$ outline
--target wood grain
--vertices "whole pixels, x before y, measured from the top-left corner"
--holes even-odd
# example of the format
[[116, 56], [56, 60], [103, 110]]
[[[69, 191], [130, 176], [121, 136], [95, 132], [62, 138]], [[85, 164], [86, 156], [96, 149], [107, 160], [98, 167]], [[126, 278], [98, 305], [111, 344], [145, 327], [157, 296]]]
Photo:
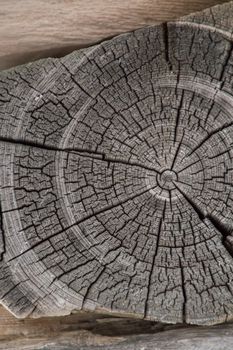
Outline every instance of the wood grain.
[[[109, 316], [86, 313], [82, 313], [63, 317], [51, 318], [17, 320], [4, 309], [0, 307], [0, 349], [59, 349], [63, 350], [72, 349], [93, 349], [97, 346], [101, 349], [121, 349], [125, 350], [138, 349], [162, 349], [209, 350], [229, 350], [232, 348], [233, 336], [233, 330], [231, 324], [200, 328], [183, 326], [173, 326], [165, 325], [148, 321], [117, 318], [113, 318]], [[33, 41], [28, 41], [28, 34], [25, 34], [25, 45], [19, 54], [11, 53], [8, 55], [3, 54], [0, 61], [3, 68], [32, 59], [52, 54], [62, 54], [76, 47], [76, 43], [66, 46], [60, 39], [60, 35], [55, 44], [55, 48], [50, 51], [51, 42], [46, 42], [45, 38], [40, 39], [41, 46], [38, 51], [32, 46]], [[204, 17], [210, 26], [216, 25], [219, 28], [226, 34], [226, 26], [220, 18], [214, 18], [212, 10]], [[198, 16], [190, 16], [191, 22], [201, 23], [199, 14]], [[193, 5], [186, 2], [186, 6], [205, 6], [205, 3], [197, 2]], [[228, 26], [232, 24], [232, 17], [229, 13], [228, 20]], [[171, 13], [169, 7], [167, 15], [172, 17], [174, 13]], [[0, 242], [0, 246], [4, 252], [4, 242]], [[164, 20], [169, 19], [164, 13], [160, 16], [165, 16]], [[232, 35], [228, 27], [229, 38]], [[86, 45], [84, 38], [83, 43], [77, 45]], [[176, 8], [179, 12], [179, 4]], [[228, 15], [225, 11], [225, 19]], [[222, 227], [217, 228], [221, 231]]]
[[19, 317], [31, 315], [35, 317], [65, 315], [74, 310], [106, 310], [114, 314], [133, 315], [139, 318], [170, 323], [213, 324], [231, 320], [233, 316], [233, 273], [232, 220], [233, 214], [231, 185], [232, 163], [231, 148], [233, 95], [231, 70], [233, 58], [232, 31], [233, 2], [174, 22], [138, 29], [86, 49], [76, 51], [59, 59], [46, 59], [0, 73], [0, 102], [0, 157], [1, 219], [0, 234], [1, 264], [0, 297], [3, 304]]
[[120, 349], [125, 350], [165, 350], [169, 349], [174, 350], [231, 350], [233, 339], [233, 329], [232, 324], [204, 327], [166, 325], [147, 321], [124, 318], [114, 318], [110, 316], [93, 314], [84, 312], [63, 317], [18, 320], [11, 315], [0, 306], [0, 350], [51, 350], [93, 350], [97, 349], [102, 350], [116, 350]]
[[189, 0], [136, 0], [121, 0], [117, 1], [113, 0], [94, 0], [90, 1], [80, 0], [51, 0], [53, 1], [41, 0], [34, 1], [28, 0], [1, 0], [0, 13], [0, 32], [1, 36], [0, 47], [0, 69], [5, 69], [20, 64], [44, 57], [55, 56], [62, 56], [78, 48], [89, 45], [108, 37], [146, 25], [150, 25], [174, 19], [187, 14], [224, 2], [223, 0], [197, 0], [193, 1]]

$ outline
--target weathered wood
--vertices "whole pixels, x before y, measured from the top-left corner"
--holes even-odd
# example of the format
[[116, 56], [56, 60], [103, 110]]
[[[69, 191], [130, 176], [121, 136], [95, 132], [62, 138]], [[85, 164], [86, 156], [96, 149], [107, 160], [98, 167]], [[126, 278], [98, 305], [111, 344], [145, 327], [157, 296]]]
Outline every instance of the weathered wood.
[[[104, 315], [81, 312], [63, 317], [44, 318], [34, 319], [18, 319], [14, 317], [1, 307], [0, 328], [0, 348], [5, 350], [31, 348], [35, 350], [46, 346], [46, 350], [51, 347], [57, 349], [66, 345], [69, 349], [73, 348], [77, 349], [77, 346], [97, 346], [110, 345], [120, 343], [138, 334], [150, 334], [161, 331], [165, 329], [164, 325], [151, 322], [133, 319], [116, 318]], [[167, 326], [168, 331], [172, 326]]]
[[151, 25], [174, 19], [189, 13], [203, 9], [224, 2], [224, 0], [164, 0], [160, 1], [148, 0], [141, 0], [137, 1], [133, 0], [120, 0], [116, 1], [112, 0], [94, 0], [90, 1], [80, 0], [55, 0], [51, 1], [43, 0], [38, 0], [34, 1], [28, 0], [1, 0], [0, 13], [0, 31], [1, 35], [0, 46], [0, 69], [5, 69], [20, 64], [44, 57], [53, 56], [62, 56], [78, 48], [92, 44], [105, 38], [111, 36], [147, 25]]
[[4, 72], [0, 74], [1, 161], [0, 176], [1, 198], [1, 234], [0, 295], [3, 304], [18, 317], [67, 314], [76, 309], [107, 311], [167, 322], [184, 322], [198, 324], [208, 324], [226, 321], [232, 318], [232, 211], [231, 174], [232, 116], [232, 3], [172, 23], [140, 29], [86, 49], [74, 52], [64, 58], [43, 60]]
[[0, 349], [5, 350], [49, 350], [62, 350], [113, 349], [128, 349], [161, 350], [165, 349], [178, 350], [232, 350], [233, 332], [232, 324], [227, 324], [215, 326], [202, 327], [175, 325], [168, 325], [135, 319], [117, 318], [102, 315], [87, 313], [81, 313], [63, 317], [44, 318], [36, 319], [16, 319], [5, 310], [1, 310], [0, 325]]

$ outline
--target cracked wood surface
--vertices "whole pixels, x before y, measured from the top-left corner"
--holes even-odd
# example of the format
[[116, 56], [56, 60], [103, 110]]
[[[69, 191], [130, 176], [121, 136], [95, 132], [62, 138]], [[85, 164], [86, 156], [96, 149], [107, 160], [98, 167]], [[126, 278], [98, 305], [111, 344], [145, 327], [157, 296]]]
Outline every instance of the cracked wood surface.
[[[166, 322], [213, 323], [231, 319], [231, 262], [232, 256], [231, 215], [231, 118], [232, 4], [227, 4], [180, 20], [179, 25], [172, 23], [148, 30], [150, 35], [139, 31], [89, 49], [77, 52], [63, 59], [42, 61], [1, 74], [1, 119], [4, 123], [1, 129], [1, 156], [4, 166], [1, 170], [0, 243], [2, 297], [7, 308], [18, 316], [67, 313], [74, 308], [96, 308], [95, 300], [85, 301], [102, 275], [107, 273], [115, 260], [120, 263], [121, 270], [114, 271], [114, 278], [105, 278], [105, 295], [97, 283], [96, 289], [104, 302], [96, 307], [102, 309], [104, 303], [121, 304], [112, 311], [122, 312], [125, 300], [127, 312], [131, 302], [141, 310], [138, 301], [125, 297], [124, 288], [128, 296], [138, 290], [145, 299], [142, 316], [136, 311], [136, 316], [162, 320]], [[127, 337], [113, 327], [115, 334], [109, 334], [107, 340], [93, 334], [95, 326], [88, 326], [91, 333], [79, 332], [68, 324], [72, 319], [82, 330], [82, 316], [75, 315], [59, 318], [26, 321], [26, 325], [12, 318], [8, 333], [16, 335], [15, 341], [4, 335], [6, 312], [0, 309], [3, 321], [0, 330], [1, 348], [34, 349], [74, 349], [79, 345], [86, 349], [94, 344], [107, 349], [158, 348], [193, 349], [232, 349], [232, 325], [198, 328], [190, 327], [177, 331], [155, 334], [163, 325], [143, 321], [119, 320], [129, 331]], [[146, 60], [144, 66], [132, 72], [127, 64], [130, 60], [130, 47], [124, 48], [124, 38], [127, 43], [139, 34], [154, 39], [157, 34], [153, 50], [160, 46], [160, 65], [153, 71], [157, 58], [137, 56]], [[99, 67], [94, 55], [106, 46], [111, 52], [118, 39], [123, 55], [106, 62]], [[165, 277], [160, 273], [157, 280], [164, 291], [157, 290], [154, 275], [158, 255], [171, 273]], [[155, 78], [151, 88], [147, 87], [141, 100], [137, 99], [145, 85], [139, 86], [137, 82], [149, 67], [149, 74]], [[109, 82], [108, 67], [112, 76], [117, 63], [130, 71], [124, 76], [119, 76], [119, 85]], [[166, 311], [178, 306], [169, 320], [165, 314], [149, 315], [153, 307], [158, 306], [159, 300]], [[27, 321], [29, 328], [39, 324], [41, 329], [34, 332], [35, 341], [22, 339], [22, 332], [27, 333]], [[148, 217], [143, 216], [143, 206], [150, 209], [155, 203], [152, 198], [158, 199], [160, 215], [153, 217], [154, 212], [148, 210]], [[92, 125], [89, 116], [93, 113], [95, 122], [104, 115], [107, 120], [115, 116], [114, 124], [105, 122]], [[111, 97], [94, 92], [98, 83], [111, 91]], [[82, 130], [75, 129], [75, 120], [68, 131], [64, 118], [77, 119]], [[151, 296], [150, 288], [145, 291], [141, 288], [143, 280], [155, 285], [155, 294]], [[162, 132], [164, 139], [158, 136], [161, 150], [154, 147], [153, 133], [157, 126], [157, 136]], [[173, 53], [187, 47], [187, 43], [191, 44], [185, 60]], [[99, 134], [107, 138], [103, 147], [91, 149], [91, 142], [100, 143]], [[84, 79], [88, 69], [94, 65], [90, 72], [96, 80], [93, 86]], [[129, 322], [136, 322], [139, 332], [153, 334], [135, 336]], [[56, 128], [54, 139], [52, 130], [40, 123], [43, 117]], [[101, 225], [108, 228], [107, 232], [114, 233], [105, 246], [106, 233], [100, 230]], [[82, 86], [74, 79], [81, 64], [84, 69], [81, 73]], [[117, 300], [109, 300], [109, 295], [118, 285]], [[104, 316], [100, 333], [109, 328], [109, 323]], [[152, 125], [152, 116], [158, 113], [161, 124]], [[45, 325], [52, 332], [43, 337], [40, 331]], [[124, 250], [115, 248], [115, 232]], [[88, 314], [85, 324], [100, 317]], [[75, 101], [77, 92], [83, 94], [83, 101]], [[59, 336], [51, 330], [52, 324], [59, 328]], [[129, 97], [124, 92], [129, 89], [137, 95]], [[160, 156], [142, 153], [150, 149]], [[170, 168], [160, 169], [161, 159], [164, 167], [170, 161]], [[216, 61], [214, 68], [205, 64], [212, 60]], [[180, 163], [185, 166], [178, 173], [175, 169]], [[65, 322], [69, 335], [59, 325]], [[128, 97], [134, 104], [124, 107]], [[21, 330], [17, 336], [17, 321], [21, 323]], [[106, 218], [102, 215], [112, 210], [113, 214]], [[125, 136], [131, 138], [129, 145], [125, 144]], [[187, 231], [187, 224], [190, 219], [191, 234]], [[176, 82], [167, 84], [170, 78], [177, 78]], [[133, 242], [133, 253], [130, 257], [129, 248]], [[172, 237], [171, 225], [177, 226]], [[81, 298], [77, 294], [77, 288], [82, 289]], [[199, 59], [202, 63], [201, 70], [197, 70]], [[58, 132], [66, 128], [66, 136]], [[104, 268], [99, 269], [95, 257]], [[134, 152], [127, 154], [127, 145]], [[88, 202], [87, 192], [94, 199]], [[61, 236], [65, 232], [70, 242]], [[125, 117], [128, 125], [121, 124]], [[63, 60], [69, 60], [69, 68]], [[113, 101], [116, 93], [119, 101]], [[147, 75], [143, 84], [150, 80]], [[168, 252], [166, 241], [171, 245]], [[199, 317], [206, 312], [207, 318]], [[56, 144], [57, 137], [63, 141]], [[98, 232], [100, 240], [95, 239]], [[194, 308], [193, 316], [189, 311]], [[211, 310], [208, 303], [213, 303]], [[143, 246], [139, 245], [142, 238]]]
[[1, 236], [0, 243], [1, 263], [0, 296], [2, 304], [18, 317], [32, 317], [64, 315], [74, 310], [105, 310], [112, 313], [130, 315], [149, 320], [171, 323], [212, 324], [230, 320], [233, 314], [232, 207], [232, 103], [232, 24], [233, 4], [229, 3], [182, 19], [156, 26], [151, 26], [118, 36], [95, 46], [74, 52], [64, 57], [45, 59], [0, 73], [0, 140]]
[[224, 0], [130, 0], [120, 0], [116, 1], [112, 0], [55, 0], [51, 1], [43, 0], [1, 0], [0, 13], [0, 31], [1, 35], [0, 46], [0, 69], [5, 69], [20, 64], [44, 57], [53, 56], [62, 56], [78, 48], [92, 44], [105, 38], [111, 36], [147, 25], [151, 25], [174, 19], [187, 14], [224, 2]]
[[63, 317], [32, 319], [26, 319], [20, 320], [15, 318], [5, 310], [1, 310], [0, 323], [0, 350], [9, 350], [80, 350], [115, 350], [119, 349], [126, 350], [165, 350], [169, 349], [174, 350], [232, 350], [233, 337], [232, 324], [203, 327], [175, 325], [167, 325], [150, 321], [145, 321], [136, 319], [120, 318], [97, 314], [85, 313], [84, 312]]

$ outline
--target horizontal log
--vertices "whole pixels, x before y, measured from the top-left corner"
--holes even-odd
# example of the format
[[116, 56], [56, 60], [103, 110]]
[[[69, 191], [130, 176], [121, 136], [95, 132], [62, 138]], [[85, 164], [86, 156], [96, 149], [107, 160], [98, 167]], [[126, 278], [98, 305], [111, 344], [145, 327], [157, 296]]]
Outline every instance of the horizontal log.
[[[62, 317], [47, 317], [39, 319], [31, 319], [17, 320], [4, 309], [0, 307], [0, 349], [39, 349], [56, 349], [65, 350], [78, 348], [88, 350], [92, 349], [115, 350], [119, 349], [126, 350], [140, 349], [147, 350], [151, 349], [209, 350], [231, 350], [233, 341], [233, 328], [231, 323], [216, 326], [204, 327], [177, 325], [167, 325], [150, 321], [138, 320], [130, 318], [114, 317], [107, 315], [82, 312]], [[28, 34], [23, 33], [21, 26], [23, 22], [22, 17], [19, 21], [18, 41], [22, 43], [21, 49], [16, 53], [13, 43], [15, 39], [10, 38], [11, 45], [5, 44], [3, 39], [3, 54], [0, 58], [0, 63], [3, 68], [32, 59], [49, 55], [59, 56], [76, 48], [100, 40], [106, 36], [116, 34], [121, 24], [125, 31], [134, 28], [134, 21], [121, 21], [126, 4], [106, 2], [114, 13], [117, 6], [122, 6], [121, 16], [114, 23], [115, 16], [111, 17], [112, 25], [106, 26], [102, 32], [95, 30], [86, 33], [82, 24], [81, 28], [84, 36], [80, 39], [75, 38], [75, 32], [68, 38], [69, 45], [64, 45], [65, 37], [71, 29], [51, 33], [51, 37], [46, 39], [44, 35], [38, 35], [39, 27], [37, 22], [35, 30], [28, 41]], [[144, 17], [144, 8], [139, 11], [139, 16], [135, 20], [135, 26], [154, 23], [173, 18], [176, 14], [183, 15], [180, 5], [176, 2], [174, 12], [170, 6], [166, 19], [158, 10], [158, 17], [152, 18], [143, 18], [141, 23], [138, 18]], [[206, 16], [206, 25], [215, 26], [226, 35], [224, 24], [219, 18], [215, 19], [212, 12], [210, 16]], [[56, 21], [51, 23], [44, 21], [44, 28], [40, 32], [53, 26], [59, 27]], [[96, 27], [102, 25], [94, 21], [92, 16], [98, 15], [93, 3], [93, 8], [91, 12], [91, 19]], [[38, 1], [39, 6], [42, 2], [44, 7], [40, 11], [49, 10], [50, 5], [42, 1]], [[200, 17], [190, 16], [190, 21], [199, 23]], [[205, 7], [206, 3], [195, 2], [194, 6]], [[69, 5], [74, 2], [62, 1], [58, 4]], [[4, 253], [4, 242], [0, 241], [0, 247]], [[66, 19], [65, 27], [72, 22]], [[3, 19], [7, 15], [7, 11], [2, 14]], [[148, 6], [146, 11], [151, 11], [152, 7]], [[10, 54], [4, 55], [4, 49]], [[6, 8], [6, 1], [1, 9]], [[43, 22], [39, 17], [40, 27]], [[170, 0], [166, 6], [172, 5]], [[29, 28], [25, 20], [25, 28]], [[37, 4], [34, 9], [38, 12]], [[39, 48], [37, 51], [36, 39]], [[30, 19], [32, 25], [33, 15]], [[132, 6], [137, 6], [135, 1]], [[222, 227], [217, 227], [220, 232]], [[26, 5], [30, 7], [30, 1]], [[105, 15], [104, 9], [101, 15]], [[4, 28], [11, 24], [9, 22]], [[102, 2], [98, 3], [102, 7]], [[59, 31], [63, 24], [62, 22]]]
[[108, 37], [146, 25], [156, 24], [177, 18], [192, 12], [201, 10], [208, 7], [224, 2], [224, 0], [188, 0], [162, 0], [158, 1], [150, 0], [137, 1], [131, 0], [127, 1], [121, 0], [117, 1], [111, 0], [94, 0], [90, 1], [80, 0], [57, 0], [53, 1], [41, 0], [34, 1], [28, 0], [1, 0], [0, 15], [0, 31], [1, 35], [0, 48], [0, 69], [6, 69], [13, 66], [44, 57], [53, 56], [60, 57], [74, 50], [94, 43]]

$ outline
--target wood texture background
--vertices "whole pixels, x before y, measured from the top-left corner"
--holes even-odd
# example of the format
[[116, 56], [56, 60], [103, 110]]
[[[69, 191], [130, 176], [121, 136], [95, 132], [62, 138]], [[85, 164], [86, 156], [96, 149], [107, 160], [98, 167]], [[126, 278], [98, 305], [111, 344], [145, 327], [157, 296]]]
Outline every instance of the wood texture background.
[[54, 56], [61, 56], [78, 48], [89, 45], [108, 37], [146, 25], [156, 24], [174, 19], [192, 12], [201, 10], [214, 5], [226, 2], [222, 0], [109, 0], [19, 0], [0, 0], [0, 69], [5, 69], [15, 65], [23, 63], [43, 57]]
[[[139, 27], [171, 20], [192, 12], [200, 10], [224, 2], [215, 0], [127, 0], [104, 0], [94, 0], [90, 1], [78, 0], [0, 0], [0, 69], [5, 69], [15, 65], [23, 63], [43, 57], [54, 56], [61, 56], [78, 48], [87, 46], [102, 40], [107, 37]], [[0, 307], [0, 349], [69, 349], [86, 348], [86, 346], [99, 345], [101, 349], [110, 349], [110, 344], [119, 344], [123, 341], [137, 341], [139, 345], [134, 349], [161, 349], [168, 348], [173, 350], [178, 349], [220, 349], [219, 345], [221, 342], [221, 350], [230, 349], [230, 344], [233, 344], [233, 330], [231, 325], [199, 328], [192, 326], [180, 328], [178, 337], [174, 343], [174, 334], [178, 335], [177, 327], [150, 322], [108, 317], [83, 313], [57, 318], [46, 318], [34, 320], [17, 320], [7, 311]], [[123, 345], [118, 345], [123, 349], [132, 349]]]

